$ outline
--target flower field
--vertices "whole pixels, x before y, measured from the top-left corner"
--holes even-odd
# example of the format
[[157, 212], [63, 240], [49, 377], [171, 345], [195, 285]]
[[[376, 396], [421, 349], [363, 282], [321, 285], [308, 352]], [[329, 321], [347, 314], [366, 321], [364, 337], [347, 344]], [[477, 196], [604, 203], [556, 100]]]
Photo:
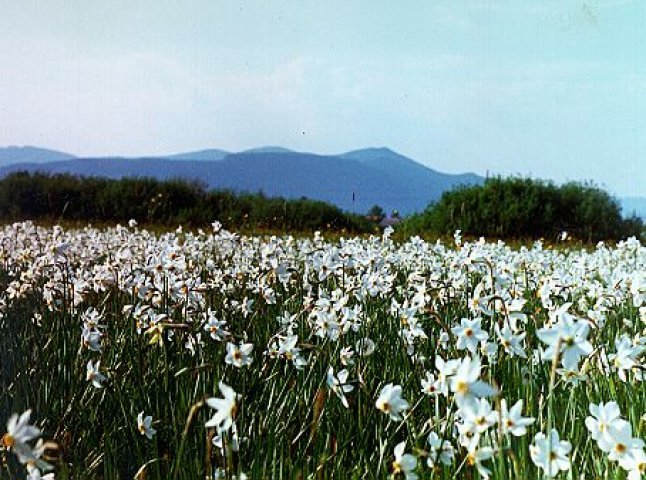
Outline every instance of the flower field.
[[544, 247], [540, 242], [514, 249], [501, 242], [463, 242], [457, 233], [453, 244], [427, 243], [416, 237], [398, 244], [389, 235], [342, 239], [238, 236], [214, 223], [212, 231], [152, 233], [136, 226], [72, 230], [38, 227], [28, 222], [2, 227], [0, 241], [0, 479], [242, 479], [396, 478], [475, 479], [646, 479], [646, 364], [646, 248], [633, 238], [611, 247], [600, 243], [594, 250]]

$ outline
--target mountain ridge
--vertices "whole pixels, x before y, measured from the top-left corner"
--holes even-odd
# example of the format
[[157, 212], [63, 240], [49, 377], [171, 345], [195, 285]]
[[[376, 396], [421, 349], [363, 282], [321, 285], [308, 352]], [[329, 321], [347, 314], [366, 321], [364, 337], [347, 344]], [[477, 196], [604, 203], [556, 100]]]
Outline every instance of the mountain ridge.
[[53, 161], [70, 160], [78, 157], [74, 155], [59, 151], [45, 148], [29, 146], [8, 146], [6, 147], [0, 147], [0, 167], [7, 166], [16, 163], [35, 163], [33, 164], [47, 163]]
[[[398, 153], [387, 147], [371, 147], [328, 155], [300, 152], [276, 146], [267, 146], [234, 152], [214, 148], [159, 156], [123, 157], [112, 156], [98, 157], [83, 157], [45, 148], [25, 146], [0, 148], [0, 177], [21, 170], [54, 173], [67, 173], [85, 176], [104, 176], [109, 178], [138, 177], [150, 177], [162, 180], [178, 178], [199, 182], [209, 189], [226, 189], [238, 192], [256, 193], [260, 191], [268, 195], [295, 198], [303, 197], [330, 202], [348, 211], [362, 214], [377, 204], [388, 212], [396, 210], [403, 214], [421, 211], [430, 203], [438, 200], [443, 192], [460, 185], [475, 185], [483, 183], [485, 179], [473, 173], [451, 174], [440, 172]], [[646, 219], [646, 197], [618, 197], [624, 216], [634, 213]]]
[[402, 215], [423, 210], [429, 203], [438, 200], [443, 192], [459, 184], [480, 184], [484, 179], [473, 174], [457, 175], [440, 173], [386, 148], [357, 150], [337, 155], [326, 155], [298, 152], [279, 147], [261, 147], [234, 153], [212, 149], [162, 156], [140, 157], [77, 157], [43, 163], [15, 163], [0, 168], [0, 177], [21, 170], [53, 173], [69, 173], [84, 176], [102, 176], [110, 178], [137, 177], [151, 177], [163, 180], [178, 178], [199, 182], [209, 189], [224, 189], [251, 193], [262, 192], [270, 196], [281, 196], [287, 198], [309, 198], [329, 202], [345, 210], [358, 213], [365, 213], [374, 205], [379, 205], [386, 211], [398, 210]]

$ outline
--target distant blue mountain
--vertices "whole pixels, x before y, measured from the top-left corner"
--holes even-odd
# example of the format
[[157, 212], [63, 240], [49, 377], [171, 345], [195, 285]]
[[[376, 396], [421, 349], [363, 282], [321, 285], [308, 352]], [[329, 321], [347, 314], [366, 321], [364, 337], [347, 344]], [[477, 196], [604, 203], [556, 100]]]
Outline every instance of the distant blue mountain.
[[193, 152], [179, 153], [158, 158], [163, 158], [171, 160], [184, 160], [207, 161], [218, 161], [222, 159], [231, 153], [223, 150], [217, 149], [208, 149]]
[[283, 147], [275, 146], [266, 146], [262, 147], [259, 147], [246, 150], [239, 153], [294, 153], [294, 151]]
[[472, 173], [453, 175], [441, 173], [397, 153], [387, 148], [369, 148], [353, 151], [340, 155], [344, 158], [358, 161], [367, 167], [377, 170], [400, 182], [404, 182], [410, 190], [428, 198], [438, 199], [443, 191], [452, 189], [455, 185], [474, 185], [483, 183], [483, 178]]
[[404, 214], [422, 210], [431, 202], [438, 200], [443, 192], [460, 184], [481, 184], [485, 179], [474, 174], [454, 175], [440, 173], [386, 148], [358, 150], [339, 155], [320, 155], [296, 152], [278, 147], [263, 147], [238, 153], [229, 154], [221, 150], [205, 150], [197, 152], [181, 153], [165, 157], [135, 158], [108, 157], [102, 158], [70, 158], [43, 163], [29, 162], [16, 163], [0, 168], [0, 177], [16, 171], [37, 171], [117, 178], [128, 177], [151, 177], [159, 179], [181, 178], [198, 181], [210, 189], [228, 189], [238, 192], [262, 192], [269, 196], [282, 196], [288, 198], [308, 198], [330, 202], [347, 211], [366, 213], [375, 203], [389, 212], [395, 209]]
[[0, 148], [0, 167], [2, 167], [16, 163], [34, 163], [39, 164], [54, 161], [70, 160], [76, 158], [76, 156], [53, 150], [28, 146], [10, 146], [8, 147]]

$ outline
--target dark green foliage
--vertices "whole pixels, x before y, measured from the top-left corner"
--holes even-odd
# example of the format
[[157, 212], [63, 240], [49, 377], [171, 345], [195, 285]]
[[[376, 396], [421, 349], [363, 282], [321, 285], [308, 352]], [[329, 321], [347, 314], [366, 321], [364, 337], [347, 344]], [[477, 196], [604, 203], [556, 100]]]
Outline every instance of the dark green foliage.
[[367, 213], [367, 216], [377, 221], [381, 221], [386, 215], [382, 207], [376, 204], [371, 207]]
[[524, 178], [494, 178], [487, 180], [483, 186], [463, 187], [444, 193], [439, 202], [430, 206], [422, 213], [409, 217], [400, 228], [408, 234], [431, 232], [438, 234], [450, 234], [460, 229], [464, 234], [503, 238], [539, 238], [556, 239], [561, 231], [566, 231], [572, 236], [585, 241], [618, 240], [631, 236], [641, 236], [643, 229], [643, 222], [635, 217], [623, 220], [618, 202], [605, 191], [593, 185], [576, 183], [568, 183], [560, 187], [548, 182]]
[[138, 223], [171, 226], [205, 227], [218, 219], [227, 229], [246, 228], [290, 231], [341, 230], [357, 233], [370, 231], [373, 227], [368, 221], [359, 216], [345, 213], [336, 207], [323, 202], [304, 199], [289, 200], [282, 198], [268, 198], [263, 194], [236, 194], [229, 191], [207, 191], [205, 187], [196, 182], [190, 183], [182, 180], [160, 181], [149, 178], [129, 178], [118, 180], [91, 177], [83, 178], [67, 174], [51, 174], [18, 172], [0, 180], [0, 220], [13, 221], [25, 219], [37, 219], [58, 222], [62, 220], [92, 222], [126, 222], [134, 218]]

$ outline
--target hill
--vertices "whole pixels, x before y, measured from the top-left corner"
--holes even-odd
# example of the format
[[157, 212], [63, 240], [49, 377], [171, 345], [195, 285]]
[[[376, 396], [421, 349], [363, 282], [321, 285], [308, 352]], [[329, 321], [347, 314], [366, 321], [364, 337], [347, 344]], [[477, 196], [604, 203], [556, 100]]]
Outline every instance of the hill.
[[0, 167], [4, 167], [12, 164], [25, 162], [38, 164], [50, 162], [68, 160], [77, 158], [73, 155], [53, 150], [28, 146], [9, 146], [0, 149]]
[[207, 161], [218, 161], [230, 154], [230, 152], [218, 149], [209, 149], [192, 152], [180, 153], [163, 157], [160, 157], [165, 159], [174, 160], [184, 160]]
[[262, 192], [270, 196], [282, 196], [288, 198], [306, 198], [325, 201], [351, 212], [363, 213], [377, 203], [387, 212], [397, 209], [403, 214], [423, 210], [430, 202], [437, 201], [443, 192], [461, 184], [470, 185], [483, 183], [484, 179], [473, 174], [451, 175], [438, 172], [388, 149], [364, 149], [337, 155], [320, 155], [295, 152], [277, 147], [264, 147], [239, 153], [228, 154], [221, 150], [208, 150], [164, 157], [137, 158], [133, 159], [117, 157], [91, 158], [75, 158], [45, 163], [27, 162], [14, 164], [0, 168], [0, 178], [14, 171], [40, 171], [52, 173], [69, 173], [84, 176], [99, 176], [116, 179], [127, 177], [149, 177], [161, 180], [176, 178], [197, 180], [210, 189], [228, 189], [238, 192]]

